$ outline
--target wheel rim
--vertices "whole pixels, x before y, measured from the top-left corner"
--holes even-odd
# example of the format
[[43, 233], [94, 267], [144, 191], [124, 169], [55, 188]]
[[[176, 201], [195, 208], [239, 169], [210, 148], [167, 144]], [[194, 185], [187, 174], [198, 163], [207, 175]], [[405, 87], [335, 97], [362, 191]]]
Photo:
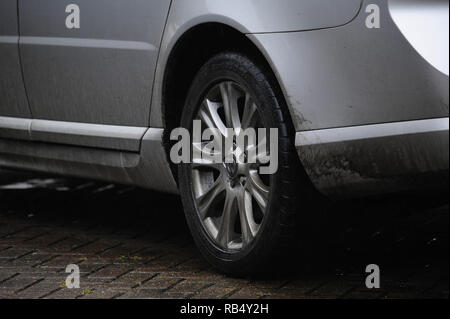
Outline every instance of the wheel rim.
[[[260, 163], [257, 156], [253, 161], [247, 157], [244, 164], [233, 157], [233, 163], [216, 163], [201, 161], [195, 161], [191, 166], [192, 186], [198, 214], [204, 228], [212, 240], [222, 249], [228, 251], [239, 251], [251, 244], [257, 236], [266, 215], [270, 192], [270, 178], [259, 174]], [[213, 87], [206, 95], [200, 106], [199, 110], [195, 119], [202, 121], [202, 127], [215, 129], [222, 141], [227, 135], [227, 128], [233, 129], [234, 135], [238, 136], [250, 127], [256, 129], [265, 127], [262, 122], [259, 109], [250, 93], [235, 82], [225, 81]], [[258, 146], [249, 144], [242, 149], [233, 143], [233, 149], [237, 149], [246, 157], [250, 154], [249, 150]], [[205, 144], [197, 145], [192, 146], [205, 153]]]

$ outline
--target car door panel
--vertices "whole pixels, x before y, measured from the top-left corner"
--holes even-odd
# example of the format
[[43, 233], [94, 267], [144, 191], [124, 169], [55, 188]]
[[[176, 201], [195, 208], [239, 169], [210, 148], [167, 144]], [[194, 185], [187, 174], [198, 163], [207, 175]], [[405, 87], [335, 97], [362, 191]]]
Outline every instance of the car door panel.
[[28, 106], [21, 73], [18, 46], [18, 39], [17, 0], [1, 0], [0, 3], [0, 89], [0, 117], [30, 118], [31, 114]]
[[[24, 75], [31, 108], [34, 118], [46, 120], [139, 127], [147, 127], [149, 120], [151, 92], [154, 72], [160, 42], [171, 0], [79, 0], [75, 2], [67, 0], [20, 0], [19, 10], [21, 25], [21, 33], [20, 46]], [[80, 28], [66, 28], [66, 7], [74, 2], [80, 7]]]

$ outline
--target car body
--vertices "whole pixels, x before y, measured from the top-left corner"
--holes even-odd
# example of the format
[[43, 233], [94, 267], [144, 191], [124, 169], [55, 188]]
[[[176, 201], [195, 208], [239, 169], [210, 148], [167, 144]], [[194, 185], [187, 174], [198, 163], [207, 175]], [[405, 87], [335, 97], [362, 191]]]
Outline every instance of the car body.
[[[449, 114], [448, 39], [448, 0], [287, 0], [281, 1], [259, 0], [133, 0], [129, 1], [115, 0], [2, 0], [0, 4], [0, 167], [26, 169], [135, 185], [166, 192], [178, 193], [178, 187], [168, 155], [168, 134], [180, 121], [182, 103], [194, 75], [206, 58], [226, 47], [250, 48], [264, 57], [277, 80], [286, 102], [295, 132], [295, 146], [304, 168], [315, 187], [324, 194], [333, 197], [362, 195], [428, 186], [437, 187], [448, 185], [448, 118]], [[75, 2], [80, 8], [80, 28], [69, 28], [64, 24], [69, 13], [65, 8]], [[379, 14], [380, 28], [369, 27], [367, 20], [371, 14]], [[371, 12], [374, 3], [379, 9]]]

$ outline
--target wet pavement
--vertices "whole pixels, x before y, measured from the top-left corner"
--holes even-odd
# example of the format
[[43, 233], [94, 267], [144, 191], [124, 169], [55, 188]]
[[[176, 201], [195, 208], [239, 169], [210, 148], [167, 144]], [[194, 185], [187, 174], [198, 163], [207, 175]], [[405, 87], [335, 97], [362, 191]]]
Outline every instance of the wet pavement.
[[[327, 205], [327, 226], [317, 228], [317, 235], [324, 240], [315, 251], [317, 258], [309, 257], [298, 270], [257, 279], [228, 277], [217, 272], [206, 263], [191, 239], [178, 197], [130, 187], [91, 181], [0, 170], [0, 298], [271, 298], [449, 298], [448, 196], [440, 194], [399, 194], [370, 199], [348, 200]], [[377, 264], [381, 271], [381, 289], [368, 290], [365, 284], [365, 267], [370, 264]], [[80, 289], [70, 289], [65, 285], [66, 267], [69, 263], [78, 265], [81, 272]]]

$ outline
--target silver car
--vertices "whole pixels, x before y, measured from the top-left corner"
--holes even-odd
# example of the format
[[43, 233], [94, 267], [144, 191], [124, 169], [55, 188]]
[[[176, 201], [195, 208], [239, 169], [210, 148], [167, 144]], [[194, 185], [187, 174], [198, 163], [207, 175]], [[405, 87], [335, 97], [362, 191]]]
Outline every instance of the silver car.
[[[187, 220], [196, 244], [209, 262], [227, 273], [246, 274], [264, 271], [289, 261], [292, 255], [292, 243], [298, 234], [321, 234], [319, 224], [313, 222], [321, 196], [339, 198], [421, 188], [448, 188], [449, 146], [449, 4], [446, 0], [137, 0], [0, 0], [0, 167], [31, 170], [123, 183], [181, 195]], [[174, 129], [183, 128], [191, 132], [195, 119], [225, 137], [225, 127], [240, 132], [250, 128], [276, 128], [278, 167], [275, 173], [263, 175], [260, 170], [264, 163], [235, 161], [223, 163], [197, 162], [175, 164], [170, 154], [176, 141], [170, 137]], [[164, 207], [156, 208], [164, 215]]]

